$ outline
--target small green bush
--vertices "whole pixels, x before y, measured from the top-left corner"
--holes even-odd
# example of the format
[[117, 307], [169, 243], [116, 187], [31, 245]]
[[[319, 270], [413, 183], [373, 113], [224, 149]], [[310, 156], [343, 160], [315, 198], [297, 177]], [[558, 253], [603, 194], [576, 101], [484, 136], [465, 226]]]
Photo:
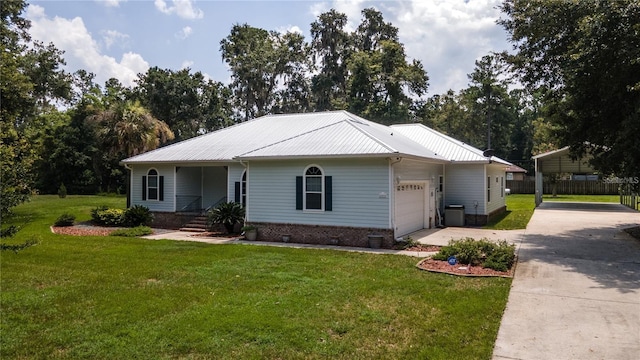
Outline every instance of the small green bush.
[[153, 220], [153, 215], [147, 207], [139, 205], [134, 205], [125, 211], [124, 218], [124, 222], [126, 226], [133, 227], [144, 225], [150, 225]]
[[92, 210], [91, 213], [92, 219], [95, 224], [106, 226], [120, 226], [124, 225], [125, 221], [125, 210], [121, 209], [111, 209], [105, 206], [101, 206]]
[[144, 226], [138, 226], [136, 227], [116, 230], [110, 233], [110, 236], [135, 237], [149, 235], [153, 233], [153, 231], [150, 227]]
[[71, 214], [65, 213], [61, 215], [60, 215], [55, 222], [54, 225], [60, 227], [73, 226], [75, 220], [75, 216]]
[[67, 190], [64, 184], [65, 183], [61, 183], [61, 184], [58, 190], [58, 194], [59, 198], [66, 198], [67, 194]]
[[511, 268], [515, 260], [515, 245], [510, 244], [503, 240], [495, 244], [487, 239], [476, 240], [468, 237], [464, 239], [454, 240], [450, 241], [448, 246], [442, 247], [439, 252], [434, 255], [432, 259], [439, 260], [445, 260], [454, 255], [460, 264], [470, 264], [473, 266], [480, 266], [500, 271], [506, 271]]

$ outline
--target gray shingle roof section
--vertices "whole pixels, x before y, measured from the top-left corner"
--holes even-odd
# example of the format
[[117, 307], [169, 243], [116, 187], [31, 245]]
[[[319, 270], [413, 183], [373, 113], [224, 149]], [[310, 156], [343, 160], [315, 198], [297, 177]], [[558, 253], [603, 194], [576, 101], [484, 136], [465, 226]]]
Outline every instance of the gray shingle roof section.
[[268, 115], [158, 149], [123, 160], [127, 164], [163, 162], [222, 162], [245, 158], [263, 158], [329, 156], [360, 156], [405, 155], [441, 161], [446, 160], [399, 134], [394, 134], [392, 128], [360, 118], [345, 111], [280, 115]]
[[[488, 159], [483, 155], [483, 151], [472, 146], [441, 133], [421, 124], [404, 124], [402, 125], [392, 125], [391, 128], [428, 149], [435, 152], [436, 154], [454, 162], [467, 163], [489, 163]], [[490, 161], [512, 166], [512, 164], [498, 157], [492, 156]]]

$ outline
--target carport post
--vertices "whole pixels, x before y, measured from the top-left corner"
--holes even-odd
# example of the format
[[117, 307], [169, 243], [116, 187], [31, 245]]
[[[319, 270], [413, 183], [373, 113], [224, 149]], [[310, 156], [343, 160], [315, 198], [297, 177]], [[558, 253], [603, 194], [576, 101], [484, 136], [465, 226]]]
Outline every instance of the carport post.
[[539, 166], [538, 162], [539, 158], [536, 158], [535, 161], [535, 207], [539, 206], [542, 202], [543, 188], [543, 177], [542, 170]]

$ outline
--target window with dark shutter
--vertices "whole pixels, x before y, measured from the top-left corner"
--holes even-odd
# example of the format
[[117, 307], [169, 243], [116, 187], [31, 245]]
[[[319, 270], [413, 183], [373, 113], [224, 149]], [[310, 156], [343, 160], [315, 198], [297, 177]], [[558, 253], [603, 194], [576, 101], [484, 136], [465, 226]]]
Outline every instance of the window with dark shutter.
[[154, 169], [150, 169], [148, 172], [146, 177], [143, 177], [143, 200], [163, 200], [163, 194], [161, 195], [163, 191], [163, 176], [158, 176], [158, 172]]

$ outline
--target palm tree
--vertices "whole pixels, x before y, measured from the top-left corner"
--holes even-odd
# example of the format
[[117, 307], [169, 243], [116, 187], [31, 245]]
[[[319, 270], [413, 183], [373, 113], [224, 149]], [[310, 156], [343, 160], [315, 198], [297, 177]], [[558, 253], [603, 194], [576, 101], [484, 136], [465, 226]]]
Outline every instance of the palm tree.
[[155, 149], [162, 144], [174, 139], [174, 134], [166, 123], [156, 118], [138, 102], [132, 102], [128, 101], [123, 103], [114, 105], [109, 108], [94, 115], [87, 117], [89, 121], [97, 125], [97, 132], [107, 150], [112, 154], [122, 154], [126, 156], [133, 156], [151, 150]]

